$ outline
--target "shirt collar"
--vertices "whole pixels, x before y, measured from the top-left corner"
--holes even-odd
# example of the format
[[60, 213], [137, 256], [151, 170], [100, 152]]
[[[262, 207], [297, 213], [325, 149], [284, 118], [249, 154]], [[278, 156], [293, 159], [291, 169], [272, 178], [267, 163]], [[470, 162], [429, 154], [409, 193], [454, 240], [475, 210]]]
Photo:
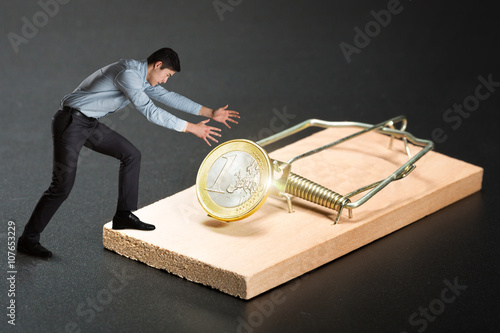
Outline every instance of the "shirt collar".
[[144, 82], [148, 85], [150, 85], [146, 78], [147, 78], [147, 60], [142, 60], [140, 65], [140, 69], [142, 74], [143, 82]]

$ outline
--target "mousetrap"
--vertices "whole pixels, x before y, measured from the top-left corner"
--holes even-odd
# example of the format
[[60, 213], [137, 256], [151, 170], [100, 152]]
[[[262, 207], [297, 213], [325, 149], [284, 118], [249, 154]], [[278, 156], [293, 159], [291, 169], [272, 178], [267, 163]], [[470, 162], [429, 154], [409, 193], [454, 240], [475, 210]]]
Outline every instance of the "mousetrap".
[[[418, 139], [406, 132], [404, 116], [398, 118], [375, 125], [352, 122], [325, 122], [312, 120], [255, 143], [261, 147], [293, 134], [305, 126], [319, 126], [325, 129], [269, 153], [269, 159], [292, 165], [294, 173], [338, 194], [337, 204], [330, 207], [301, 198], [293, 193], [287, 198], [280, 194], [286, 193], [286, 182], [279, 182], [279, 178], [288, 179], [284, 164], [270, 163], [272, 181], [278, 180], [278, 187], [255, 212], [243, 219], [228, 223], [210, 217], [198, 201], [195, 185], [134, 212], [141, 220], [156, 225], [156, 230], [149, 232], [134, 230], [112, 230], [110, 221], [103, 226], [103, 247], [126, 257], [243, 299], [249, 299], [280, 285], [412, 223], [481, 189], [483, 168], [434, 152], [430, 141]], [[341, 211], [356, 210], [351, 218]], [[230, 190], [234, 192], [239, 187], [231, 182]]]

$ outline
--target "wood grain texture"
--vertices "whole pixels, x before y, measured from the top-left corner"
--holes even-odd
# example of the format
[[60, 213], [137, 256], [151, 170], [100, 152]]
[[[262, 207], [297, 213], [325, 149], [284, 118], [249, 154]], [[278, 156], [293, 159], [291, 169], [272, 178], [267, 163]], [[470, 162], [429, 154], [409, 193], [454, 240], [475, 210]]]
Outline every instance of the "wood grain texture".
[[[122, 255], [187, 279], [244, 299], [249, 299], [314, 269], [422, 218], [481, 189], [483, 169], [432, 151], [417, 162], [417, 168], [406, 178], [392, 183], [359, 208], [353, 210], [355, 216], [349, 220], [346, 210], [336, 226], [331, 225], [336, 212], [297, 198], [293, 199], [295, 213], [288, 214], [286, 202], [278, 198], [270, 197], [258, 212], [244, 220], [230, 223], [219, 222], [208, 217], [197, 201], [194, 186], [138, 210], [136, 214], [142, 220], [156, 225], [156, 231], [112, 230], [110, 222], [103, 226], [103, 246]], [[388, 176], [407, 160], [402, 141], [396, 140], [392, 150], [388, 150], [389, 137], [374, 133], [370, 133], [294, 163], [292, 171], [339, 193], [344, 194]], [[285, 161], [296, 155], [355, 132], [352, 127], [324, 130], [271, 153], [272, 158]], [[416, 153], [421, 147], [411, 146], [412, 153]]]

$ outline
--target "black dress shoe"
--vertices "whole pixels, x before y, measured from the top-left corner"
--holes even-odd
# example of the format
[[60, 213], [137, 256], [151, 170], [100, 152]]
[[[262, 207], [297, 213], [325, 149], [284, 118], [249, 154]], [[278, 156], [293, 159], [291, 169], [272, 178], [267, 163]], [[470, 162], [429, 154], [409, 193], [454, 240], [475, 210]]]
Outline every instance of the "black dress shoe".
[[24, 238], [20, 237], [18, 240], [17, 249], [18, 252], [33, 256], [44, 258], [48, 258], [52, 257], [52, 252], [48, 250], [39, 243], [35, 243], [35, 244], [27, 242]]
[[129, 229], [146, 230], [148, 231], [156, 229], [154, 225], [142, 222], [138, 217], [131, 213], [126, 217], [122, 217], [115, 215], [113, 219], [112, 229]]

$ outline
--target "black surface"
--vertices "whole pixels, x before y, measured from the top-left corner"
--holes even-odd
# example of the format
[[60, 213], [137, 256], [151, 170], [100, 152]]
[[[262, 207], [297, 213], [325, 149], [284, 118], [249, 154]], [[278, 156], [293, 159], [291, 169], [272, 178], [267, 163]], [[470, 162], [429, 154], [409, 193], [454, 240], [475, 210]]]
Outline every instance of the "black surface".
[[[102, 225], [113, 217], [117, 193], [118, 162], [87, 150], [82, 151], [75, 188], [42, 235], [42, 243], [55, 254], [49, 261], [16, 256], [16, 326], [7, 324], [8, 287], [5, 277], [2, 285], [0, 331], [39, 332], [61, 332], [73, 327], [84, 332], [236, 332], [293, 332], [297, 331], [374, 332], [496, 332], [499, 320], [498, 171], [498, 111], [500, 91], [498, 87], [464, 118], [443, 119], [447, 109], [475, 94], [480, 76], [500, 82], [498, 59], [500, 54], [498, 13], [493, 2], [402, 0], [402, 9], [348, 64], [339, 46], [341, 42], [353, 44], [355, 26], [362, 28], [373, 19], [370, 12], [387, 8], [388, 1], [232, 1], [234, 10], [225, 12], [221, 22], [212, 1], [72, 1], [60, 6], [57, 13], [15, 52], [7, 35], [12, 32], [22, 36], [23, 17], [32, 22], [42, 7], [35, 1], [2, 2], [0, 6], [1, 87], [0, 91], [1, 225], [0, 231], [2, 276], [7, 276], [7, 221], [14, 220], [18, 236], [38, 199], [50, 182], [51, 156], [50, 120], [62, 98], [97, 68], [122, 58], [144, 58], [159, 47], [170, 46], [179, 52], [183, 69], [165, 86], [212, 108], [227, 104], [242, 113], [241, 124], [223, 132], [223, 139], [244, 138], [257, 139], [269, 132], [277, 111], [287, 110], [286, 128], [308, 118], [375, 123], [403, 113], [409, 118], [408, 130], [418, 137], [433, 138], [433, 129], [441, 127], [447, 137], [435, 150], [485, 168], [482, 191], [250, 301], [244, 301], [130, 260], [102, 248]], [[194, 136], [173, 132], [150, 123], [130, 107], [105, 120], [134, 143], [143, 153], [140, 190], [141, 207], [193, 185], [198, 166], [210, 148]], [[449, 294], [446, 281], [468, 287]], [[436, 314], [422, 314], [430, 306]]]

